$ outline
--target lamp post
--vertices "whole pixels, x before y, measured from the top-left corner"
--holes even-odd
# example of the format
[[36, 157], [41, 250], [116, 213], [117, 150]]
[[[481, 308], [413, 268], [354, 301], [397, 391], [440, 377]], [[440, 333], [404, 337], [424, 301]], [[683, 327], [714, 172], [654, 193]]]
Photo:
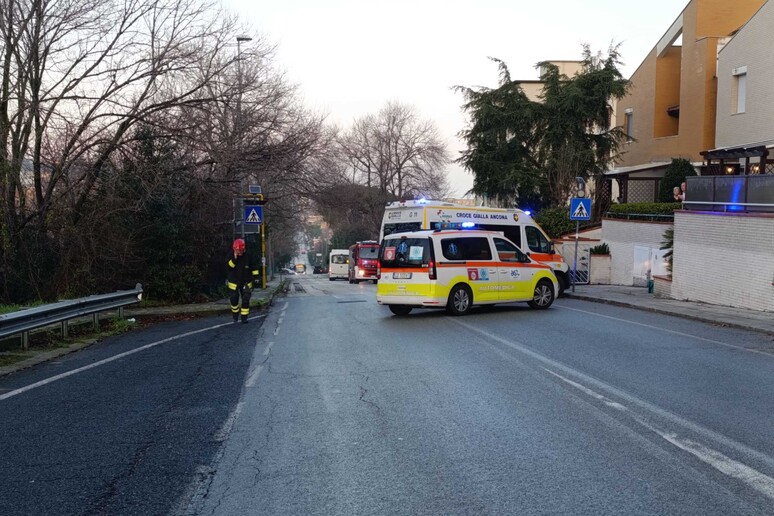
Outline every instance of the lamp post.
[[241, 42], [250, 42], [253, 38], [247, 35], [238, 35], [236, 38], [238, 50], [237, 55], [238, 79], [237, 113], [237, 115], [234, 126], [234, 131], [238, 134], [240, 130], [241, 114], [242, 80], [241, 55]]
[[[238, 75], [237, 79], [238, 83], [237, 100], [237, 106], [233, 129], [235, 138], [236, 138], [238, 150], [241, 150], [241, 145], [238, 143], [241, 142], [241, 109], [242, 87], [241, 48], [241, 42], [250, 42], [253, 38], [247, 35], [241, 34], [236, 36], [237, 46], [237, 68]], [[245, 226], [244, 215], [242, 212], [241, 234], [241, 238], [245, 239]]]

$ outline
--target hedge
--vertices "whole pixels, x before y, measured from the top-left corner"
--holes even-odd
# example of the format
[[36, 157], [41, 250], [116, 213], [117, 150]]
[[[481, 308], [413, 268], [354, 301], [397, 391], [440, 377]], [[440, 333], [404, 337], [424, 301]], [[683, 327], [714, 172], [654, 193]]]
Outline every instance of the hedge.
[[612, 218], [634, 218], [640, 216], [650, 216], [654, 218], [669, 216], [673, 216], [675, 210], [682, 210], [682, 203], [666, 203], [645, 202], [641, 203], [636, 203], [614, 204], [610, 206], [606, 216]]

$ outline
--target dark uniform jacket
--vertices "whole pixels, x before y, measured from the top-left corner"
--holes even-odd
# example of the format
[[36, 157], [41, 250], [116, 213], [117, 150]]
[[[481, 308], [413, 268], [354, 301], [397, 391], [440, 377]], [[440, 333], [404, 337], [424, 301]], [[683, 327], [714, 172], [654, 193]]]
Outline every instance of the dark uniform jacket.
[[227, 261], [227, 280], [229, 288], [240, 288], [248, 283], [258, 279], [260, 273], [256, 264], [248, 252], [246, 252], [236, 259], [232, 253]]

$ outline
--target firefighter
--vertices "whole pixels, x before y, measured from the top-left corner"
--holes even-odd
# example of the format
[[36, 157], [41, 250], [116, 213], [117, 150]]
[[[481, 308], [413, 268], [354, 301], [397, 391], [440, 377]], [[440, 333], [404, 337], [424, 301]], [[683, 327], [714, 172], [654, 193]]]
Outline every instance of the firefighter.
[[[242, 323], [247, 323], [250, 309], [250, 301], [253, 282], [257, 281], [260, 273], [252, 258], [249, 253], [246, 253], [246, 245], [243, 239], [239, 238], [234, 240], [232, 247], [234, 251], [227, 262], [227, 285], [230, 292], [230, 303], [232, 316], [235, 323], [239, 321], [241, 314], [241, 319]], [[241, 298], [241, 309], [240, 306], [240, 296]]]

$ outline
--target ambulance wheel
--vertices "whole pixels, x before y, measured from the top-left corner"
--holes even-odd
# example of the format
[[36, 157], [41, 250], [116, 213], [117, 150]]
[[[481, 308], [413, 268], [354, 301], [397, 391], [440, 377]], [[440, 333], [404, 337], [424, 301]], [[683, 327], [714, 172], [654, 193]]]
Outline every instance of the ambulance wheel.
[[465, 285], [460, 284], [455, 286], [450, 293], [446, 308], [447, 312], [452, 315], [458, 316], [467, 314], [470, 310], [473, 301], [470, 289]]
[[548, 280], [544, 279], [538, 282], [535, 288], [533, 300], [528, 302], [529, 306], [535, 309], [546, 309], [550, 307], [554, 300], [555, 296], [552, 283]]
[[412, 307], [404, 305], [388, 305], [390, 310], [394, 315], [399, 316], [404, 316], [408, 315], [411, 311]]
[[329, 277], [329, 281], [334, 281], [335, 278]]

